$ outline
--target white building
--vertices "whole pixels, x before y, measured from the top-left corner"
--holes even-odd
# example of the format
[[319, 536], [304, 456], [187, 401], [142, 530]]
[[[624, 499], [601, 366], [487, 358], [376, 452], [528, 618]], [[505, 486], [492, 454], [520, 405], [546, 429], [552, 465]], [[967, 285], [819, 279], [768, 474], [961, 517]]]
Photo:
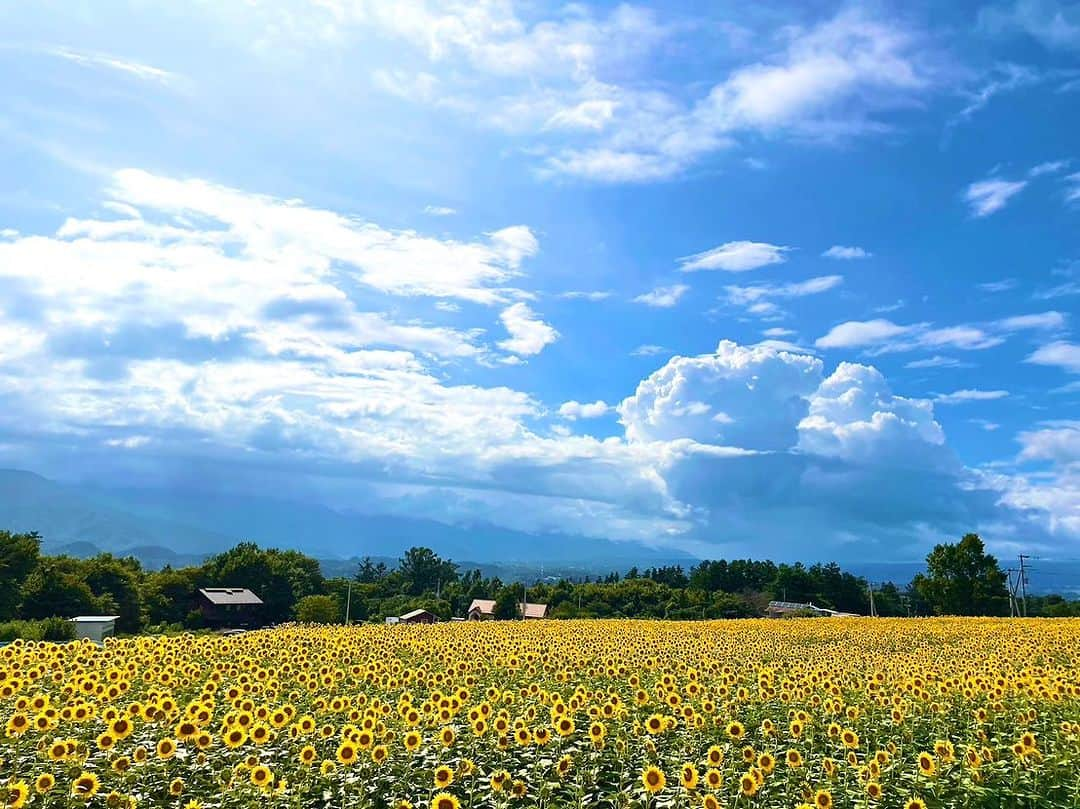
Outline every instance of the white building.
[[112, 637], [115, 633], [115, 622], [119, 616], [78, 616], [69, 620], [74, 624], [77, 639], [87, 638], [98, 643], [102, 642], [105, 637]]

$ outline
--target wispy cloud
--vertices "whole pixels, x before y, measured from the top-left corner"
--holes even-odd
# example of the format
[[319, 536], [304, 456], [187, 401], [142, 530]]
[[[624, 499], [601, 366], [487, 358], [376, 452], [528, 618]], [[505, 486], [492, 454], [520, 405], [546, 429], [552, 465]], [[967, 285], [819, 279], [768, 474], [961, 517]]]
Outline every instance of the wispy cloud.
[[585, 300], [593, 302], [598, 302], [612, 297], [614, 293], [609, 290], [586, 291], [578, 290], [572, 290], [559, 293], [558, 297], [570, 300]]
[[821, 256], [836, 259], [845, 260], [864, 259], [872, 257], [873, 254], [861, 247], [855, 246], [848, 246], [834, 245], [823, 252]]
[[675, 306], [690, 288], [687, 284], [677, 284], [675, 285], [658, 287], [649, 292], [636, 296], [632, 301], [656, 308], [669, 308]]
[[1003, 390], [962, 389], [946, 394], [938, 394], [934, 396], [934, 402], [943, 405], [953, 405], [973, 402], [997, 400], [1008, 397], [1010, 392]]
[[1025, 362], [1043, 365], [1059, 367], [1071, 373], [1080, 373], [1080, 345], [1064, 341], [1054, 341], [1039, 348], [1026, 358]]
[[742, 272], [756, 269], [761, 267], [784, 262], [790, 247], [744, 240], [728, 242], [712, 249], [679, 259], [681, 271], [688, 272], [706, 270], [720, 270], [730, 272]]
[[919, 323], [903, 325], [884, 319], [865, 321], [850, 321], [836, 325], [815, 343], [820, 348], [867, 348], [877, 354], [920, 349], [939, 349], [947, 347], [970, 351], [987, 349], [1002, 344], [1009, 335], [1022, 330], [1052, 330], [1062, 327], [1066, 321], [1065, 315], [1056, 311], [1045, 312], [1009, 317], [986, 323], [936, 327], [929, 323]]
[[668, 349], [663, 346], [652, 344], [644, 344], [637, 347], [630, 352], [630, 356], [641, 357], [650, 357], [668, 353]]
[[452, 207], [427, 205], [422, 212], [431, 216], [443, 217], [456, 215], [458, 211]]
[[979, 289], [987, 292], [996, 293], [1008, 291], [1016, 288], [1019, 283], [1016, 279], [1011, 278], [994, 281], [981, 283], [977, 285]]
[[971, 367], [971, 363], [965, 363], [955, 358], [938, 355], [932, 357], [911, 361], [905, 364], [905, 368], [914, 369], [945, 368]]
[[142, 80], [166, 84], [173, 82], [178, 78], [177, 74], [165, 70], [151, 65], [106, 54], [88, 52], [62, 47], [55, 47], [45, 50], [49, 54], [83, 66], [102, 68], [119, 72]]
[[772, 301], [779, 299], [793, 299], [822, 293], [831, 290], [843, 283], [843, 277], [838, 274], [811, 278], [804, 281], [781, 284], [768, 284], [744, 286], [726, 286], [724, 301], [730, 305], [745, 307], [750, 313], [762, 316], [775, 316], [781, 313], [780, 307]]
[[969, 204], [973, 216], [980, 218], [988, 216], [1004, 208], [1011, 198], [1022, 191], [1028, 183], [1024, 180], [1010, 181], [995, 178], [972, 183], [965, 192], [965, 199]]

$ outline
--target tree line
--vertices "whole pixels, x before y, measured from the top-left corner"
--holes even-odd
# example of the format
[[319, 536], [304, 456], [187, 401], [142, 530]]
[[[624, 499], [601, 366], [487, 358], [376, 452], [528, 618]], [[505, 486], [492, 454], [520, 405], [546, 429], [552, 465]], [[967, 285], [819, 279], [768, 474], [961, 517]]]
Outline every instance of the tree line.
[[[573, 581], [505, 582], [459, 566], [424, 547], [410, 548], [393, 568], [369, 558], [361, 559], [353, 578], [325, 578], [316, 559], [294, 550], [265, 549], [246, 541], [195, 566], [147, 571], [136, 558], [103, 554], [85, 559], [41, 554], [39, 534], [0, 531], [0, 640], [35, 631], [42, 637], [60, 639], [69, 629], [51, 618], [90, 614], [117, 614], [117, 632], [130, 633], [201, 628], [201, 615], [195, 608], [195, 594], [200, 587], [248, 587], [263, 600], [262, 617], [268, 624], [292, 621], [340, 623], [348, 616], [353, 622], [375, 622], [422, 607], [442, 619], [465, 615], [473, 599], [494, 599], [496, 617], [515, 618], [522, 600], [547, 604], [552, 618], [625, 617], [691, 619], [755, 617], [763, 614], [770, 600], [804, 602], [844, 612], [869, 614], [869, 583], [834, 563], [808, 565], [749, 560], [705, 560], [687, 569], [677, 565], [651, 567]], [[1005, 575], [976, 534], [968, 534], [957, 543], [937, 545], [927, 557], [927, 570], [904, 587], [889, 583], [874, 588], [875, 609], [880, 616], [931, 615], [1009, 615], [1009, 598]], [[1080, 615], [1080, 602], [1050, 596], [1028, 599], [1028, 615]]]

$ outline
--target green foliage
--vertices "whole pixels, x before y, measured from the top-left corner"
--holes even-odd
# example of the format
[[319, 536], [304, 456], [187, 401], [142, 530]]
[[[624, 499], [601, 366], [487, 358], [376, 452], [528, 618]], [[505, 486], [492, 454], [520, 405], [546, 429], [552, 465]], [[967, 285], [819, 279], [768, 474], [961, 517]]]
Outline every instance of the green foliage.
[[522, 595], [522, 589], [517, 587], [509, 586], [501, 588], [495, 600], [494, 611], [494, 617], [499, 620], [510, 620], [520, 618], [520, 607]]
[[983, 542], [977, 534], [968, 533], [956, 544], [943, 543], [936, 546], [927, 557], [927, 573], [916, 575], [912, 586], [937, 615], [1004, 615], [1008, 613], [1008, 593], [1005, 574], [993, 556], [986, 553]]
[[36, 533], [15, 534], [8, 531], [0, 531], [0, 620], [9, 618], [15, 615], [19, 601], [21, 589], [26, 579], [38, 564], [40, 548], [40, 536]]
[[411, 547], [400, 560], [397, 573], [401, 578], [404, 591], [411, 595], [419, 595], [425, 592], [438, 589], [457, 580], [458, 576], [457, 565], [450, 561], [441, 559], [432, 549], [421, 547]]
[[262, 549], [252, 542], [244, 542], [223, 553], [211, 558], [203, 565], [201, 579], [215, 586], [244, 587], [256, 593], [264, 602], [262, 613], [264, 620], [273, 623], [291, 620], [295, 605], [302, 597], [324, 593], [325, 582], [316, 559], [292, 550]]
[[55, 642], [65, 642], [75, 639], [75, 628], [71, 622], [61, 617], [52, 616], [41, 620], [18, 620], [0, 623], [0, 642], [10, 642], [18, 639], [27, 640]]
[[296, 604], [295, 610], [296, 620], [305, 623], [332, 624], [341, 623], [343, 619], [342, 607], [335, 597], [326, 595], [309, 595], [300, 599]]

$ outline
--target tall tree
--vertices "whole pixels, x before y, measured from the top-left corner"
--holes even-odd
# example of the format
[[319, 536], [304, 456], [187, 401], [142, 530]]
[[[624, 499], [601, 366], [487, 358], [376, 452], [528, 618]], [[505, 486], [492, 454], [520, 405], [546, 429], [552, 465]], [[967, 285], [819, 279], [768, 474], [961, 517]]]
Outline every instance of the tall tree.
[[457, 580], [458, 576], [457, 565], [448, 560], [443, 560], [431, 549], [423, 547], [411, 547], [400, 560], [398, 571], [404, 580], [407, 593], [411, 595], [419, 595], [428, 591], [434, 591], [441, 585]]
[[20, 591], [26, 579], [38, 564], [40, 551], [40, 537], [36, 532], [18, 534], [7, 531], [0, 531], [0, 620], [9, 619], [15, 615], [20, 596]]
[[945, 543], [937, 545], [927, 557], [927, 573], [917, 575], [913, 581], [913, 588], [937, 615], [1004, 615], [1008, 609], [1008, 593], [1005, 575], [994, 556], [986, 553], [984, 543], [977, 534], [968, 533], [956, 544]]

